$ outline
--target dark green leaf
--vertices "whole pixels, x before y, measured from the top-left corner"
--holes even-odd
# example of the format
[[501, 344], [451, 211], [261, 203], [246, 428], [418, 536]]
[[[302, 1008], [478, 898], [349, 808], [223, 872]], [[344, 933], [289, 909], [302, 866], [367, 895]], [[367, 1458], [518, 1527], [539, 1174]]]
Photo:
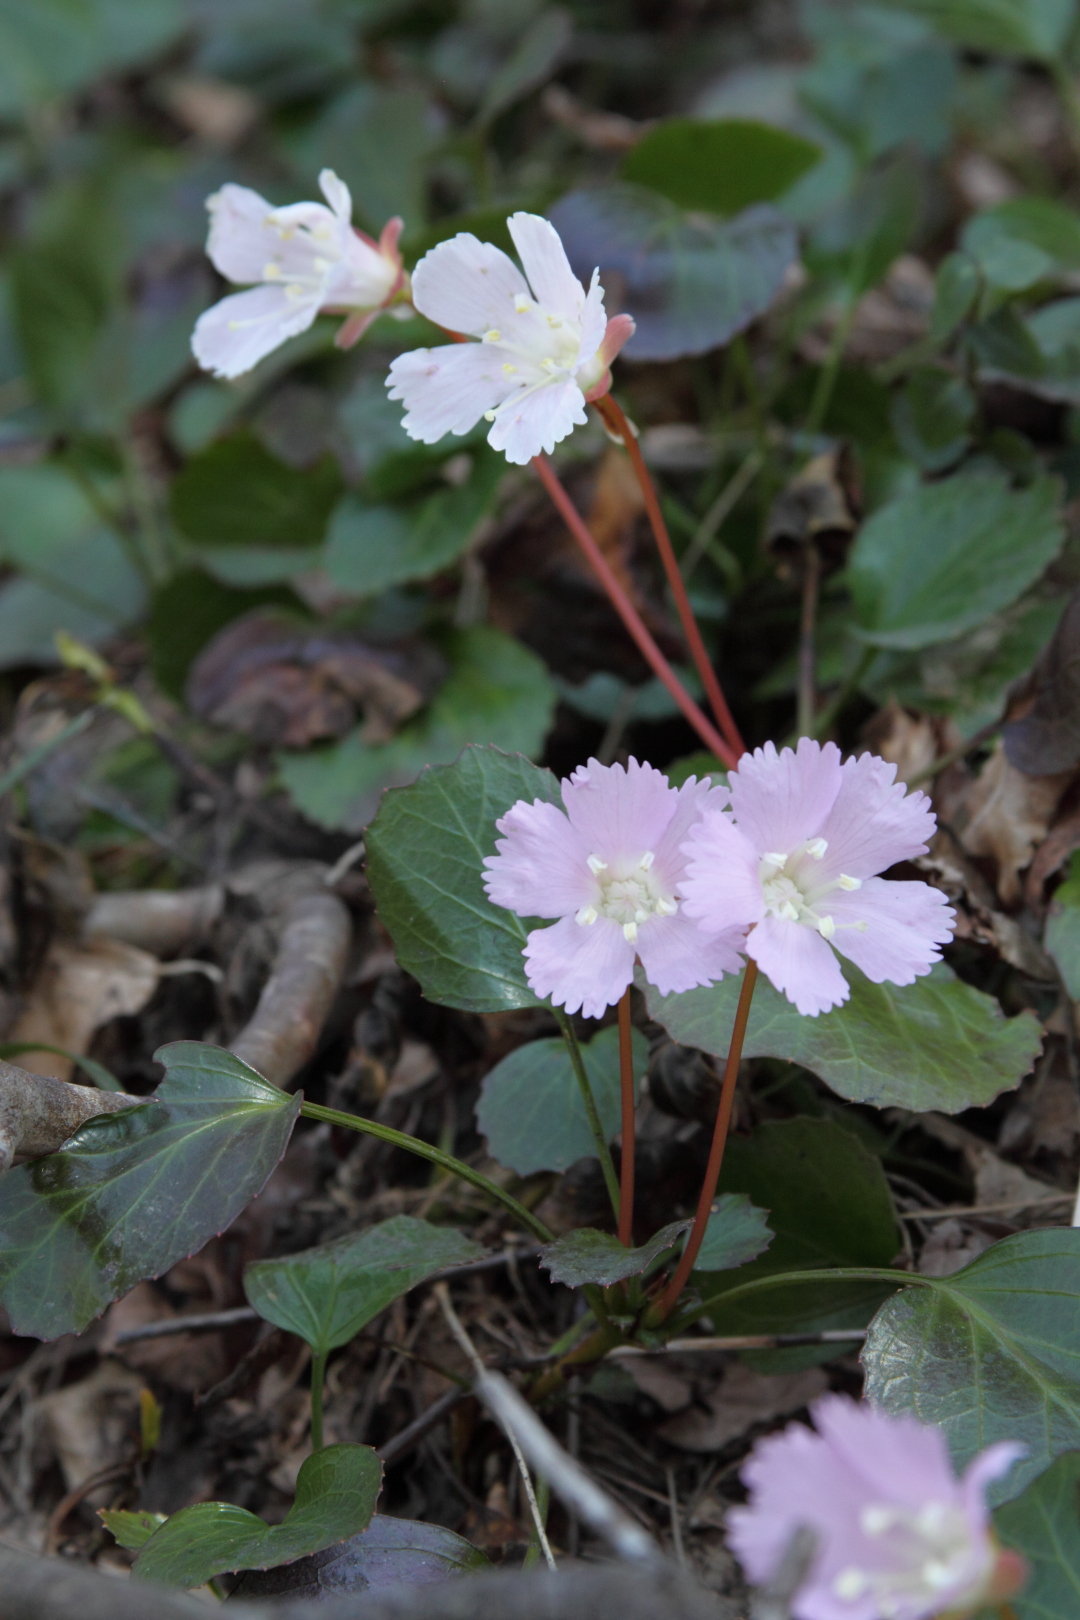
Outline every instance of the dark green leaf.
[[[499, 1062], [484, 1078], [476, 1111], [478, 1126], [495, 1160], [523, 1176], [539, 1170], [564, 1170], [581, 1158], [595, 1156], [596, 1150], [579, 1089], [564, 1041], [558, 1037], [527, 1042]], [[612, 1140], [620, 1128], [620, 1070], [618, 1030], [611, 1026], [582, 1046], [586, 1069], [606, 1138]], [[635, 1074], [643, 1073], [648, 1061], [647, 1044], [639, 1032], [633, 1032]]]
[[486, 512], [505, 471], [505, 460], [484, 447], [476, 453], [476, 465], [464, 487], [442, 490], [428, 497], [417, 509], [407, 510], [394, 506], [369, 504], [355, 494], [347, 494], [334, 511], [329, 528], [323, 563], [332, 580], [343, 590], [358, 595], [369, 595], [408, 580], [427, 578], [452, 564], [466, 548]]
[[770, 307], [798, 253], [793, 223], [768, 203], [750, 208], [729, 222], [712, 222], [688, 216], [664, 198], [643, 187], [621, 184], [569, 193], [549, 210], [576, 273], [587, 281], [597, 265], [606, 290], [609, 314], [621, 308], [632, 313], [638, 325], [623, 353], [634, 360], [665, 360], [705, 353], [727, 341]]
[[930, 318], [930, 336], [936, 342], [944, 342], [956, 329], [973, 307], [980, 288], [980, 276], [978, 266], [971, 256], [962, 252], [954, 252], [947, 255], [940, 263], [935, 274], [935, 299]]
[[570, 39], [574, 20], [564, 7], [549, 7], [539, 13], [523, 32], [509, 55], [490, 80], [476, 116], [477, 126], [486, 125], [549, 78], [554, 73]]
[[226, 1227], [262, 1187], [285, 1150], [301, 1101], [280, 1091], [226, 1051], [195, 1042], [177, 1042], [156, 1053], [167, 1073], [148, 1105], [88, 1122], [62, 1151], [10, 1170], [0, 1181], [0, 1228], [5, 1236], [0, 1262], [0, 1296], [16, 1333], [47, 1339], [81, 1330], [113, 1300], [129, 1291], [139, 1280], [157, 1276]]
[[595, 1283], [606, 1286], [641, 1274], [666, 1250], [670, 1250], [690, 1225], [690, 1220], [684, 1219], [665, 1226], [640, 1247], [628, 1249], [614, 1235], [590, 1228], [578, 1228], [541, 1249], [540, 1264], [550, 1271], [552, 1281], [574, 1287]]
[[[764, 979], [756, 987], [743, 1055], [787, 1058], [818, 1074], [840, 1095], [853, 1101], [921, 1110], [935, 1108], [950, 1112], [989, 1103], [1000, 1091], [1015, 1086], [1030, 1069], [1041, 1044], [1041, 1026], [1027, 1011], [1006, 1021], [994, 999], [959, 981], [948, 967], [940, 963], [910, 986], [874, 985], [849, 963], [840, 962], [852, 992], [848, 1002], [828, 1013], [807, 1019]], [[725, 1057], [742, 979], [729, 977], [712, 986], [662, 998], [651, 986], [645, 989], [650, 1012], [679, 1042]]]
[[268, 1572], [251, 1572], [244, 1575], [233, 1589], [233, 1597], [256, 1599], [280, 1596], [296, 1600], [325, 1601], [328, 1594], [366, 1593], [405, 1586], [427, 1585], [491, 1567], [485, 1554], [462, 1537], [440, 1525], [376, 1514], [365, 1531], [319, 1553]]
[[1014, 1234], [993, 1246], [963, 1270], [943, 1279], [926, 1279], [923, 1287], [906, 1288], [886, 1303], [873, 1321], [863, 1354], [868, 1399], [891, 1412], [910, 1412], [945, 1429], [957, 1465], [964, 1468], [984, 1446], [1002, 1439], [1026, 1443], [1029, 1453], [990, 1494], [997, 1501], [1013, 1498], [1059, 1454], [1080, 1447], [1080, 1229], [1048, 1229]]
[[308, 471], [291, 468], [269, 453], [257, 439], [246, 433], [237, 433], [192, 457], [174, 480], [170, 496], [173, 519], [187, 539], [202, 547], [245, 547], [301, 549], [321, 543], [330, 513], [341, 491], [341, 476], [330, 456]]
[[1023, 1554], [1031, 1573], [1021, 1592], [1011, 1599], [1009, 1606], [1018, 1620], [1074, 1620], [1080, 1609], [1080, 1450], [1063, 1454], [1020, 1495], [994, 1513], [994, 1529], [1003, 1545]]
[[187, 569], [176, 574], [153, 594], [146, 629], [154, 676], [164, 692], [175, 700], [182, 700], [188, 671], [200, 651], [220, 629], [237, 617], [257, 606], [274, 605], [302, 614], [306, 611], [298, 596], [282, 585], [247, 592], [224, 585], [198, 569]]
[[947, 372], [926, 368], [913, 372], [894, 403], [892, 414], [893, 427], [902, 450], [928, 473], [940, 472], [957, 463], [971, 442], [970, 429], [976, 410], [976, 399], [962, 379]]
[[166, 1586], [189, 1588], [199, 1586], [220, 1573], [240, 1569], [273, 1567], [318, 1551], [363, 1530], [370, 1521], [381, 1488], [382, 1464], [376, 1452], [367, 1446], [343, 1443], [325, 1447], [306, 1459], [298, 1473], [294, 1503], [281, 1524], [269, 1525], [255, 1514], [226, 1502], [201, 1502], [177, 1512], [146, 1542], [135, 1559], [134, 1574]]
[[496, 821], [519, 799], [559, 803], [558, 783], [551, 773], [492, 747], [468, 746], [453, 765], [428, 769], [414, 785], [389, 792], [367, 834], [368, 875], [382, 921], [393, 936], [400, 965], [415, 976], [429, 1000], [474, 1011], [492, 1011], [539, 1004], [525, 981], [523, 950], [528, 927], [522, 919], [488, 901], [482, 882], [484, 856], [495, 854]]
[[166, 1520], [166, 1514], [143, 1511], [98, 1509], [98, 1516], [119, 1545], [130, 1550], [136, 1550], [142, 1547]]
[[[334, 98], [307, 132], [291, 143], [297, 163], [303, 170], [312, 196], [318, 171], [328, 165], [349, 185], [354, 201], [356, 219], [377, 234], [391, 216], [401, 215], [410, 226], [420, 223], [427, 215], [425, 188], [426, 173], [432, 149], [439, 142], [440, 124], [438, 113], [422, 90], [385, 84], [369, 78]], [[313, 19], [311, 12], [298, 14], [304, 33], [310, 35]], [[280, 14], [272, 20], [280, 31]], [[355, 77], [347, 67], [343, 78]]]
[[720, 1272], [742, 1266], [755, 1259], [772, 1243], [774, 1234], [766, 1217], [768, 1211], [758, 1208], [743, 1194], [724, 1193], [714, 1203], [695, 1265], [695, 1272]]
[[553, 683], [542, 661], [522, 644], [492, 627], [478, 626], [446, 638], [452, 671], [424, 714], [408, 724], [389, 743], [378, 745], [365, 744], [357, 733], [329, 748], [279, 756], [280, 775], [290, 794], [308, 817], [324, 826], [361, 831], [376, 813], [383, 790], [414, 782], [426, 765], [450, 764], [467, 745], [485, 743], [510, 752], [532, 755], [540, 751], [551, 722], [556, 696]]
[[1007, 291], [1022, 291], [1050, 274], [1080, 268], [1080, 220], [1075, 211], [1048, 197], [1027, 196], [1006, 201], [973, 217], [962, 232], [962, 248], [974, 258], [988, 283]]
[[863, 527], [850, 556], [850, 576], [860, 636], [867, 642], [888, 648], [911, 649], [949, 640], [1015, 601], [1039, 576], [1060, 551], [1065, 535], [1059, 512], [1061, 489], [1056, 479], [1042, 478], [1025, 490], [1012, 490], [1005, 475], [994, 470], [978, 467], [902, 495], [878, 510]]
[[810, 262], [843, 276], [853, 297], [876, 285], [909, 242], [918, 224], [921, 202], [921, 173], [910, 154], [903, 150], [867, 171], [851, 193], [820, 219], [812, 232]]
[[389, 1304], [428, 1277], [448, 1267], [479, 1259], [483, 1252], [480, 1246], [453, 1229], [436, 1227], [413, 1217], [401, 1215], [365, 1230], [298, 1253], [249, 1265], [243, 1276], [248, 1302], [268, 1321], [304, 1339], [317, 1355], [346, 1343]]
[[185, 28], [187, 22], [181, 0], [142, 0], [134, 8], [125, 0], [99, 0], [75, 6], [68, 0], [4, 0], [0, 7], [0, 115], [11, 120], [81, 86], [105, 71], [115, 72], [161, 50]]
[[892, 4], [925, 18], [945, 36], [973, 49], [1050, 61], [1061, 52], [1075, 17], [1075, 0], [887, 0]]
[[665, 120], [646, 133], [623, 161], [622, 179], [649, 187], [683, 208], [730, 216], [753, 204], [776, 200], [821, 159], [822, 149], [816, 143], [769, 124], [747, 119], [712, 120], [682, 118]]
[[1056, 890], [1050, 905], [1044, 932], [1044, 946], [1058, 966], [1068, 996], [1075, 1001], [1080, 1000], [1080, 850], [1072, 855], [1066, 880]]

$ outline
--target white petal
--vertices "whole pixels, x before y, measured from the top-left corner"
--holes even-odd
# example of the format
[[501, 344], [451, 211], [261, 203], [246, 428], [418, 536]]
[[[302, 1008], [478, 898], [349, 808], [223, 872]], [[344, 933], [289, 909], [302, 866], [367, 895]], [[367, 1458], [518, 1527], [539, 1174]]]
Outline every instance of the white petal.
[[520, 212], [508, 219], [509, 230], [536, 298], [549, 311], [577, 324], [580, 320], [585, 300], [585, 291], [571, 268], [560, 238], [553, 225], [541, 216]]
[[329, 168], [324, 168], [319, 175], [319, 185], [331, 209], [340, 220], [347, 225], [351, 223], [352, 209], [351, 193], [347, 185]]
[[556, 443], [569, 435], [575, 425], [584, 425], [587, 420], [583, 393], [572, 379], [557, 378], [528, 394], [517, 403], [510, 402], [498, 417], [488, 436], [488, 441], [494, 449], [503, 451], [511, 464], [524, 465], [543, 450], [551, 454]]
[[326, 280], [324, 304], [354, 308], [376, 308], [385, 301], [398, 279], [398, 269], [391, 261], [350, 230], [345, 257], [335, 265]]
[[250, 370], [264, 357], [288, 339], [311, 326], [319, 309], [318, 296], [308, 299], [290, 298], [282, 285], [264, 285], [226, 297], [201, 315], [194, 329], [191, 346], [199, 365], [219, 377], [233, 378]]
[[407, 411], [402, 424], [410, 437], [432, 445], [449, 432], [463, 434], [476, 424], [486, 411], [493, 409], [512, 391], [513, 383], [503, 373], [498, 352], [492, 346], [471, 343], [411, 351], [398, 357], [391, 366], [387, 382], [391, 399], [404, 401]]
[[271, 204], [252, 189], [229, 183], [207, 199], [210, 225], [206, 251], [213, 264], [223, 276], [234, 282], [249, 283], [262, 281], [264, 268], [278, 239], [277, 233], [268, 223], [273, 212]]
[[422, 258], [412, 275], [412, 302], [419, 312], [449, 331], [479, 336], [507, 321], [514, 313], [514, 298], [529, 291], [524, 278], [512, 261], [494, 245], [481, 242], [470, 233], [462, 233], [434, 248]]
[[579, 366], [586, 364], [596, 355], [604, 339], [607, 327], [607, 318], [604, 306], [604, 291], [599, 282], [599, 270], [594, 270], [591, 284], [582, 309], [582, 329], [578, 362]]

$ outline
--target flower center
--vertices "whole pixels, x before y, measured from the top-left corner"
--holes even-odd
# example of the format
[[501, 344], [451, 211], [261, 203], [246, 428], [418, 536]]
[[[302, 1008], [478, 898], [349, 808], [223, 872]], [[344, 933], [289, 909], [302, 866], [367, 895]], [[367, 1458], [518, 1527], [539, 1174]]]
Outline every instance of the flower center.
[[[866, 1505], [860, 1513], [860, 1527], [866, 1537], [878, 1543], [870, 1569], [853, 1564], [841, 1570], [832, 1583], [835, 1594], [844, 1601], [856, 1601], [869, 1596], [884, 1619], [910, 1611], [913, 1602], [933, 1601], [964, 1581], [966, 1590], [952, 1594], [954, 1602], [977, 1602], [991, 1570], [983, 1567], [963, 1512], [949, 1503], [931, 1502], [916, 1511], [875, 1504]], [[881, 1553], [887, 1554], [890, 1567], [881, 1568]]]
[[831, 939], [839, 926], [865, 931], [865, 923], [837, 924], [830, 914], [819, 909], [822, 901], [837, 888], [849, 892], [861, 888], [861, 880], [842, 874], [836, 879], [822, 884], [815, 869], [829, 848], [825, 839], [818, 837], [803, 842], [790, 853], [767, 853], [760, 858], [759, 873], [767, 914], [815, 928], [826, 941]]
[[654, 870], [655, 852], [647, 851], [636, 860], [621, 860], [611, 863], [605, 862], [594, 854], [589, 856], [588, 865], [596, 881], [597, 891], [592, 900], [575, 914], [579, 926], [591, 926], [603, 915], [619, 924], [627, 942], [636, 943], [639, 927], [654, 916], [669, 916], [677, 911], [678, 903], [674, 896], [665, 893]]

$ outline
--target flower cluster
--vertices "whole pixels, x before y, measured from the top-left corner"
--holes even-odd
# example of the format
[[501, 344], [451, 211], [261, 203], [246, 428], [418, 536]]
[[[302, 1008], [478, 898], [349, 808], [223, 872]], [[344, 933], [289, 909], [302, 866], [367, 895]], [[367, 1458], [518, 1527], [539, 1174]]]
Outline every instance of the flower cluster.
[[529, 934], [525, 952], [529, 985], [568, 1010], [598, 1016], [624, 992], [638, 957], [649, 981], [665, 994], [704, 985], [740, 968], [744, 951], [803, 1014], [815, 1015], [843, 1003], [851, 992], [833, 952], [839, 951], [875, 982], [910, 983], [940, 958], [940, 947], [952, 934], [952, 914], [942, 893], [920, 881], [887, 881], [876, 874], [925, 850], [935, 825], [928, 799], [895, 783], [895, 767], [869, 754], [842, 762], [837, 747], [803, 738], [796, 752], [768, 745], [743, 758], [727, 789], [690, 779], [678, 792], [649, 765], [603, 766], [593, 759], [562, 784], [565, 813], [549, 803], [519, 801], [498, 822], [498, 854], [485, 860], [488, 898], [522, 916], [560, 919]]
[[821, 1399], [811, 1408], [817, 1434], [798, 1422], [758, 1443], [741, 1472], [750, 1494], [748, 1506], [730, 1510], [727, 1521], [729, 1541], [751, 1580], [760, 1585], [775, 1576], [798, 1529], [807, 1528], [815, 1539], [810, 1565], [791, 1606], [795, 1620], [925, 1620], [942, 1614], [967, 1615], [989, 1603], [1003, 1601], [1019, 1589], [1027, 1573], [1021, 1559], [995, 1543], [985, 1499], [986, 1486], [1004, 1475], [1026, 1448], [1008, 1441], [989, 1446], [956, 1478], [942, 1432], [908, 1415], [895, 1417], [835, 1394]]
[[228, 183], [206, 201], [211, 220], [207, 251], [215, 267], [230, 281], [251, 285], [248, 290], [224, 298], [198, 318], [191, 345], [200, 366], [220, 377], [234, 378], [249, 370], [283, 342], [310, 327], [321, 310], [347, 315], [336, 341], [343, 348], [355, 343], [380, 311], [398, 303], [406, 294], [407, 283], [398, 246], [402, 220], [389, 220], [377, 243], [351, 225], [352, 202], [348, 187], [328, 168], [319, 175], [319, 184], [329, 206], [310, 201], [274, 208], [252, 189]]

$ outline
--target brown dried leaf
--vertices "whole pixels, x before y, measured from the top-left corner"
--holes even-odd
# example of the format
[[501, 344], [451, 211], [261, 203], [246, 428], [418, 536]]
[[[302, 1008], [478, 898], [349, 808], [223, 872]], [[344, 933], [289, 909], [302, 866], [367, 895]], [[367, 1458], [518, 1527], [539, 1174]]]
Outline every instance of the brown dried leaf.
[[923, 1247], [918, 1260], [917, 1271], [923, 1275], [935, 1277], [949, 1276], [974, 1260], [992, 1244], [993, 1238], [985, 1233], [961, 1224], [960, 1219], [952, 1218], [935, 1223], [930, 1235]]
[[1021, 923], [997, 908], [993, 891], [975, 864], [965, 856], [951, 831], [940, 825], [927, 854], [912, 862], [931, 883], [943, 890], [956, 905], [955, 938], [991, 948], [1005, 961], [1037, 980], [1051, 982], [1057, 977], [1053, 963], [1037, 939]]
[[1002, 735], [1005, 752], [1011, 764], [1018, 770], [1037, 778], [1073, 769], [1080, 761], [1080, 587], [1076, 588], [1052, 638], [1034, 668], [1013, 697]]
[[896, 765], [898, 780], [907, 783], [916, 778], [922, 778], [936, 759], [958, 741], [950, 722], [923, 714], [913, 715], [893, 698], [872, 717], [862, 729], [861, 740], [871, 752]]
[[818, 1397], [827, 1387], [827, 1377], [821, 1368], [810, 1368], [791, 1374], [773, 1375], [759, 1374], [739, 1362], [725, 1369], [722, 1381], [694, 1407], [668, 1420], [657, 1431], [665, 1440], [681, 1449], [696, 1452], [717, 1451], [758, 1423], [769, 1422], [792, 1413]]
[[[879, 364], [892, 358], [926, 335], [935, 292], [933, 272], [925, 262], [913, 255], [904, 254], [894, 262], [882, 284], [865, 294], [859, 302], [844, 352], [845, 361], [855, 364]], [[838, 307], [804, 335], [799, 344], [799, 352], [810, 364], [823, 364], [827, 358], [842, 313]]]
[[854, 464], [849, 451], [842, 447], [813, 457], [776, 498], [769, 513], [764, 542], [766, 550], [778, 558], [792, 557], [810, 543], [816, 544], [826, 561], [836, 564], [842, 560], [850, 537], [855, 531], [859, 506]]
[[[87, 1378], [44, 1396], [35, 1403], [34, 1412], [43, 1438], [49, 1442], [63, 1473], [67, 1490], [76, 1490], [97, 1473], [129, 1454], [139, 1430], [138, 1405], [142, 1379], [113, 1359], [105, 1359]], [[86, 1498], [92, 1506], [100, 1505], [115, 1492], [115, 1484], [106, 1484]]]
[[[85, 1054], [94, 1031], [118, 1016], [131, 1016], [140, 1012], [154, 993], [159, 979], [159, 965], [154, 956], [104, 936], [81, 942], [58, 940], [51, 946], [22, 1011], [11, 1032], [11, 1040], [61, 1047], [74, 1054]], [[74, 1065], [67, 1059], [45, 1051], [29, 1053], [24, 1061], [36, 1072], [68, 1080]]]
[[227, 1369], [221, 1332], [168, 1336], [138, 1341], [119, 1347], [116, 1342], [120, 1333], [154, 1322], [176, 1319], [180, 1314], [151, 1282], [143, 1282], [110, 1307], [102, 1321], [102, 1335], [99, 1347], [102, 1354], [115, 1356], [129, 1368], [143, 1375], [150, 1374], [175, 1389], [192, 1393], [220, 1381]]
[[1013, 906], [1022, 898], [1020, 875], [1031, 862], [1036, 846], [1046, 837], [1060, 801], [1073, 773], [1070, 769], [1043, 776], [1023, 773], [1013, 765], [1000, 742], [983, 768], [968, 797], [969, 819], [961, 837], [964, 848], [974, 856], [990, 856], [997, 864], [997, 890], [1004, 905]]

